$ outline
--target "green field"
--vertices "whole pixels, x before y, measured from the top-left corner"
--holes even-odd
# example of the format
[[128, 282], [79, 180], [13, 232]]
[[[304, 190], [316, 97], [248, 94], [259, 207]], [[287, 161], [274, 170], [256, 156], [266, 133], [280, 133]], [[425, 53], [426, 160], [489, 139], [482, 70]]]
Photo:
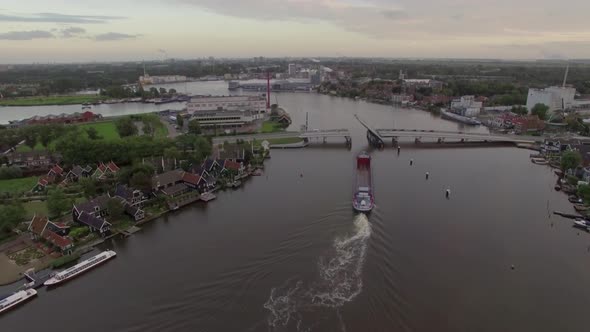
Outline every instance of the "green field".
[[88, 102], [95, 102], [99, 100], [105, 99], [105, 97], [92, 95], [73, 95], [71, 96], [54, 96], [46, 97], [42, 96], [34, 97], [12, 98], [8, 98], [0, 100], [0, 106], [32, 106], [55, 105], [65, 105], [82, 104]]
[[271, 121], [265, 121], [262, 126], [261, 131], [263, 133], [271, 133], [276, 132], [283, 131], [283, 128], [278, 123]]
[[49, 215], [48, 214], [48, 210], [47, 206], [46, 201], [31, 201], [23, 203], [23, 207], [25, 208], [26, 214], [28, 219], [31, 219], [35, 214], [45, 216]]
[[88, 123], [79, 125], [81, 129], [86, 129], [91, 127], [95, 128], [100, 136], [105, 140], [116, 140], [121, 138], [118, 133], [114, 121], [109, 121], [107, 122]]
[[24, 192], [32, 190], [37, 183], [39, 177], [28, 177], [26, 178], [13, 179], [5, 180], [0, 180], [0, 192], [6, 192], [11, 193]]

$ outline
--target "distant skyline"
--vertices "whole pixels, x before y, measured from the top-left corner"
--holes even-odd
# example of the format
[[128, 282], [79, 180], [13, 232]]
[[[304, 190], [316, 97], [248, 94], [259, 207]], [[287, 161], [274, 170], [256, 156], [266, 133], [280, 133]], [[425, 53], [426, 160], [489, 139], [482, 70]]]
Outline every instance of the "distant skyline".
[[563, 3], [545, 0], [495, 1], [471, 0], [365, 0], [144, 0], [104, 1], [67, 0], [56, 2], [33, 0], [14, 1], [0, 0], [0, 63], [29, 63], [161, 60], [167, 58], [196, 58], [209, 56], [235, 58], [260, 56], [269, 57], [312, 57], [316, 56], [339, 57], [436, 58], [553, 59], [590, 58], [590, 27], [586, 17], [590, 11], [590, 0], [571, 0]]

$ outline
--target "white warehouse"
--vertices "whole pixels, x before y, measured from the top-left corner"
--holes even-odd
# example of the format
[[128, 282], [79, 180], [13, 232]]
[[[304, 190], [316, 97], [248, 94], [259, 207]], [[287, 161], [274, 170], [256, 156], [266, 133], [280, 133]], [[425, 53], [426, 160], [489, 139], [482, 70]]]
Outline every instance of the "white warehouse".
[[230, 110], [249, 110], [255, 113], [266, 113], [266, 100], [265, 96], [257, 95], [240, 95], [238, 96], [201, 96], [193, 97], [187, 104], [187, 110], [190, 115], [196, 112], [219, 110], [217, 109]]
[[560, 87], [555, 86], [542, 89], [537, 89], [531, 88], [528, 93], [526, 106], [529, 111], [530, 112], [535, 105], [540, 103], [549, 107], [549, 112], [552, 112], [556, 110], [566, 110], [572, 108], [574, 105], [574, 99], [576, 91], [574, 87]]

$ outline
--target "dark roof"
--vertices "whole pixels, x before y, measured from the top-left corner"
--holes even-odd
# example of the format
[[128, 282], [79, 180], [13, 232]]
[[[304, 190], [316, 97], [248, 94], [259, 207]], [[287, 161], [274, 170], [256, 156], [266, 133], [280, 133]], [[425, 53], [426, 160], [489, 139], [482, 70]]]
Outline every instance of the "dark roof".
[[127, 201], [128, 201], [132, 200], [133, 196], [133, 189], [130, 188], [125, 185], [118, 184], [115, 191], [115, 196], [121, 197], [122, 198]]
[[29, 226], [28, 230], [34, 234], [41, 236], [46, 227], [46, 226], [48, 222], [48, 218], [35, 215]]
[[102, 219], [96, 217], [85, 212], [82, 212], [78, 217], [79, 222], [99, 230], [102, 229], [105, 224], [109, 225], [111, 224]]
[[135, 216], [140, 209], [136, 206], [130, 205], [131, 204], [126, 204], [125, 207], [125, 212], [132, 216]]
[[160, 186], [166, 186], [170, 185], [175, 184], [182, 180], [182, 173], [176, 170], [172, 170], [174, 171], [170, 171], [154, 176], [152, 179], [152, 188], [156, 188]]
[[89, 173], [93, 170], [92, 169], [90, 166], [86, 166], [86, 168], [82, 168], [81, 166], [77, 165], [73, 167], [73, 169], [69, 172], [71, 172], [78, 177], [82, 177], [84, 172]]
[[207, 159], [203, 164], [203, 167], [207, 170], [211, 170], [211, 167], [212, 169], [214, 162], [215, 164], [215, 160], [211, 159]]
[[225, 160], [224, 167], [226, 169], [237, 171], [240, 169], [241, 165], [240, 163], [230, 160]]
[[110, 198], [108, 195], [103, 195], [95, 198], [86, 202], [75, 205], [76, 210], [78, 210], [78, 212], [82, 212], [93, 213], [97, 210], [94, 208], [98, 206], [100, 211], [101, 210], [106, 209], [107, 205], [107, 203]]
[[180, 183], [173, 186], [163, 189], [162, 190], [162, 191], [164, 194], [172, 196], [180, 192], [187, 190], [188, 188], [184, 183]]

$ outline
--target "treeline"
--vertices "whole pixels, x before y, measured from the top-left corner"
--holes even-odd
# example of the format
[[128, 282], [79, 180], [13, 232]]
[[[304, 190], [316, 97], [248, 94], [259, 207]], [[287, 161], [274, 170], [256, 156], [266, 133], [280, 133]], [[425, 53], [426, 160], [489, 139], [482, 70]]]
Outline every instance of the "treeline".
[[113, 85], [101, 90], [100, 95], [119, 99], [126, 98], [138, 98], [147, 99], [163, 97], [170, 97], [177, 94], [177, 92], [174, 88], [167, 91], [165, 88], [160, 88], [152, 87], [148, 90], [144, 90], [141, 86], [137, 90], [126, 86], [117, 85]]

